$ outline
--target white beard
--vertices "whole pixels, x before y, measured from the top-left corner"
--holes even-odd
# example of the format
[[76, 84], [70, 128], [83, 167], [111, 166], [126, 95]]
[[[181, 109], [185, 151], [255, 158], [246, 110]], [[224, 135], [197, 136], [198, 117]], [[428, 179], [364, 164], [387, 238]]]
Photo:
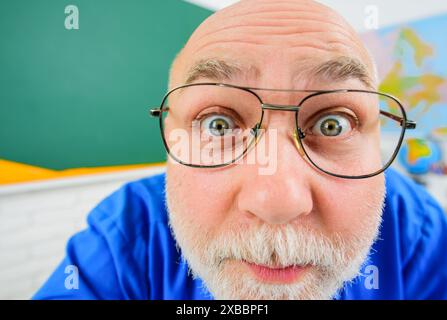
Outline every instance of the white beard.
[[[365, 216], [362, 230], [357, 230], [357, 236], [351, 235], [343, 237], [338, 234], [328, 237], [316, 231], [301, 225], [290, 225], [274, 226], [266, 224], [247, 226], [238, 225], [226, 226], [225, 231], [216, 235], [214, 230], [206, 230], [195, 221], [185, 218], [195, 216], [187, 209], [180, 209], [188, 212], [180, 211], [172, 193], [166, 192], [171, 230], [193, 276], [202, 279], [208, 290], [216, 299], [331, 299], [344, 284], [357, 276], [363, 263], [367, 257], [371, 246], [377, 237], [381, 220], [384, 192], [381, 194], [382, 202], [374, 206], [368, 205], [369, 212], [362, 212]], [[234, 263], [242, 260], [262, 265], [279, 266], [301, 265], [311, 266], [296, 283], [289, 284], [273, 284], [260, 281], [248, 272], [234, 272]]]

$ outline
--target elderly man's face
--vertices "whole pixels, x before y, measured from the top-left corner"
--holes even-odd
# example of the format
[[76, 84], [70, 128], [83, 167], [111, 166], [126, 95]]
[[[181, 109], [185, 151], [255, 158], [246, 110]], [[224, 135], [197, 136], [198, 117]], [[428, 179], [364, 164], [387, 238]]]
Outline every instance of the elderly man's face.
[[[268, 111], [268, 122], [264, 126], [277, 132], [276, 146], [275, 169], [271, 174], [260, 174], [258, 165], [240, 163], [220, 168], [191, 168], [169, 160], [167, 175], [167, 196], [171, 226], [176, 239], [193, 273], [202, 279], [215, 298], [234, 299], [282, 299], [331, 298], [344, 282], [356, 276], [377, 234], [380, 223], [384, 192], [384, 177], [380, 175], [368, 179], [350, 180], [333, 177], [317, 170], [301, 156], [293, 140], [295, 115], [291, 112]], [[185, 82], [191, 67], [198, 61], [216, 60], [236, 62], [247, 69], [243, 74], [227, 76], [226, 83], [243, 86], [282, 89], [335, 89], [340, 88], [367, 89], [368, 81], [360, 72], [334, 78], [330, 69], [317, 76], [313, 71], [322, 63], [342, 57], [349, 57], [343, 61], [360, 61], [372, 75], [371, 61], [355, 34], [340, 17], [325, 7], [309, 1], [295, 1], [275, 3], [275, 1], [243, 1], [214, 15], [197, 29], [174, 64], [170, 86], [178, 86]], [[304, 97], [305, 93], [273, 92], [261, 92], [263, 101], [289, 106]], [[224, 77], [213, 71], [194, 75], [193, 82], [214, 81]]]

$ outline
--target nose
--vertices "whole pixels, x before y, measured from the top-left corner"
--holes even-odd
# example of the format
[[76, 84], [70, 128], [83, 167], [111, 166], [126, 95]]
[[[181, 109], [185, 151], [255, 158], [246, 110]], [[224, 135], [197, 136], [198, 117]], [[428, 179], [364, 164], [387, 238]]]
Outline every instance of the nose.
[[[309, 165], [297, 151], [293, 136], [288, 129], [288, 132], [278, 131], [277, 136], [277, 146], [276, 159], [270, 159], [270, 161], [276, 161], [276, 169], [269, 175], [259, 174], [260, 171], [258, 165], [252, 166], [244, 166], [245, 168], [243, 184], [238, 195], [238, 209], [252, 217], [256, 217], [266, 223], [274, 225], [285, 224], [290, 223], [302, 216], [308, 214], [312, 211], [313, 205], [310, 176], [311, 172]], [[263, 138], [268, 139], [268, 135], [266, 133]]]

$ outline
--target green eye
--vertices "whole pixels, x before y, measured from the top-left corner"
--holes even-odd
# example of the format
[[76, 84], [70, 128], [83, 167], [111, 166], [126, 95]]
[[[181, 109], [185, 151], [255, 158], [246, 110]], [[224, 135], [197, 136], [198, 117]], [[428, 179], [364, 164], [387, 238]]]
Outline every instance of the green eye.
[[312, 128], [312, 133], [322, 136], [330, 137], [334, 137], [349, 133], [352, 129], [350, 121], [346, 117], [339, 115], [334, 115], [327, 115], [319, 119], [316, 123]]
[[202, 130], [204, 130], [207, 134], [218, 137], [224, 136], [228, 131], [234, 129], [234, 124], [233, 120], [228, 117], [221, 115], [213, 115], [202, 120]]

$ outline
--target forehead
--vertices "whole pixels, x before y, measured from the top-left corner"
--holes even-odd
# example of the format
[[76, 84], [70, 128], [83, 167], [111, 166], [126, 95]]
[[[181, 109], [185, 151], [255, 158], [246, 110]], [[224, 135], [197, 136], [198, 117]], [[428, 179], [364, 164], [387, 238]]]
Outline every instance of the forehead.
[[[220, 11], [212, 15], [199, 26], [191, 37], [189, 42], [198, 44], [198, 49], [210, 39], [219, 40], [236, 41], [240, 39], [251, 42], [254, 44], [269, 45], [287, 44], [289, 46], [301, 46], [308, 44], [315, 48], [325, 49], [330, 46], [350, 40], [357, 41], [355, 33], [342, 17], [330, 9], [317, 3], [309, 1], [305, 4], [301, 1], [242, 1], [236, 5]], [[331, 35], [331, 43], [321, 40], [326, 39]], [[312, 41], [302, 41], [306, 38], [296, 36], [309, 36], [307, 39]]]
[[200, 78], [220, 80], [236, 76], [240, 79], [256, 79], [265, 74], [272, 78], [297, 78], [306, 75], [307, 77], [317, 75], [328, 80], [343, 80], [353, 76], [369, 88], [373, 87], [373, 76], [367, 55], [359, 39], [346, 24], [331, 12], [324, 12], [319, 7], [310, 9], [301, 5], [291, 7], [282, 5], [270, 6], [255, 9], [249, 8], [217, 14], [202, 24], [189, 40], [182, 53], [183, 63], [177, 85], [194, 81]]

